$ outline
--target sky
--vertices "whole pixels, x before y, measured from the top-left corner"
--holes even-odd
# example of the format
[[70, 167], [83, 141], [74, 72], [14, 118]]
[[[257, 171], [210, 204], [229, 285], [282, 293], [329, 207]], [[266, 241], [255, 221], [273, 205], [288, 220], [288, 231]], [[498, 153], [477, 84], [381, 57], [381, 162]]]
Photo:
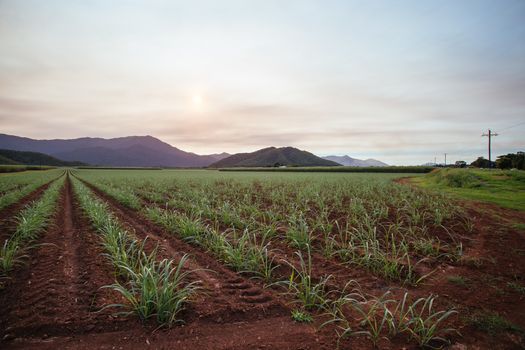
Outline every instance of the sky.
[[480, 135], [490, 128], [499, 135], [493, 139], [493, 156], [525, 150], [525, 1], [462, 0], [408, 1], [347, 0], [343, 1], [250, 1], [188, 1], [0, 0], [0, 132], [39, 139], [152, 135], [180, 149], [201, 154], [249, 152], [268, 146], [293, 146], [322, 156], [346, 154], [359, 159], [374, 158], [396, 165], [437, 162], [462, 160], [471, 161], [480, 156], [487, 156], [487, 138]]

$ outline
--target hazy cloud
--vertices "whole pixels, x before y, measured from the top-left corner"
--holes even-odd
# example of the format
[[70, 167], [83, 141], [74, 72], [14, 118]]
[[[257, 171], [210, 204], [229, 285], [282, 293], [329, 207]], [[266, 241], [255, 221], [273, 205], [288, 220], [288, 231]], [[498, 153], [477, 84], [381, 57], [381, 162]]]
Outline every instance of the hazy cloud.
[[450, 159], [472, 159], [485, 153], [486, 139], [480, 137], [481, 132], [489, 127], [503, 130], [494, 143], [495, 154], [524, 150], [523, 126], [508, 128], [521, 122], [525, 112], [525, 3], [519, 0], [462, 2], [452, 1], [402, 1], [398, 2], [326, 1], [191, 1], [69, 1], [3, 0], [0, 4], [0, 132], [40, 138], [67, 138], [85, 136], [109, 137], [152, 134], [184, 150], [202, 153], [249, 151], [268, 146], [295, 146], [321, 155], [342, 154], [365, 158], [374, 157], [393, 164], [426, 162], [447, 152]]

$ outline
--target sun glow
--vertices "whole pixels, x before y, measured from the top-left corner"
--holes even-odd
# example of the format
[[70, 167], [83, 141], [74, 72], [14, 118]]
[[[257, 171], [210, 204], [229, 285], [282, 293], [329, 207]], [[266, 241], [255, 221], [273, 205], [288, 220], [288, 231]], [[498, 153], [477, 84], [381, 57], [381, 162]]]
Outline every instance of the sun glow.
[[194, 106], [201, 106], [203, 104], [203, 100], [201, 96], [199, 95], [194, 95], [192, 98], [192, 102]]

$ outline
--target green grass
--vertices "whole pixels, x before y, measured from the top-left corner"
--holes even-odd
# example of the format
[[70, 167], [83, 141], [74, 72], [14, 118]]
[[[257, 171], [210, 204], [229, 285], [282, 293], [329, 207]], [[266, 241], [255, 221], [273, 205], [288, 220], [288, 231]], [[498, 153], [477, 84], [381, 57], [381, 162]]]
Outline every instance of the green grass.
[[462, 276], [455, 275], [451, 275], [447, 277], [448, 282], [459, 286], [466, 287], [469, 283], [470, 281], [466, 278]]
[[458, 198], [462, 198], [493, 203], [506, 208], [521, 210], [525, 210], [525, 171], [511, 170], [447, 169], [441, 169], [421, 177], [413, 178], [412, 182], [424, 188], [448, 193]]
[[305, 311], [297, 309], [293, 309], [291, 313], [291, 316], [294, 321], [302, 323], [311, 323], [313, 322], [313, 318], [312, 315]]
[[507, 286], [514, 291], [519, 293], [523, 295], [525, 295], [525, 286], [522, 285], [517, 282], [509, 282], [508, 281]]
[[518, 223], [511, 225], [516, 229], [523, 231], [525, 231], [525, 224], [521, 223]]
[[470, 317], [470, 323], [475, 327], [480, 330], [488, 333], [493, 336], [503, 332], [523, 333], [524, 331], [518, 326], [512, 323], [500, 315], [496, 313], [478, 313]]

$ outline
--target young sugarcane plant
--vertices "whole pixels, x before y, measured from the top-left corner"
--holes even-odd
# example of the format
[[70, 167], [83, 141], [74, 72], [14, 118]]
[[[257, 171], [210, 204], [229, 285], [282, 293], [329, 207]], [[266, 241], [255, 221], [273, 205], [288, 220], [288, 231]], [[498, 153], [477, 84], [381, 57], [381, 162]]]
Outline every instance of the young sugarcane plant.
[[106, 306], [105, 308], [114, 307], [126, 309], [120, 313], [124, 315], [133, 314], [137, 314], [140, 319], [145, 320], [155, 316], [160, 325], [169, 327], [178, 322], [183, 322], [178, 317], [187, 302], [200, 288], [200, 281], [196, 281], [188, 282], [188, 276], [194, 271], [183, 271], [183, 267], [188, 259], [188, 255], [184, 255], [177, 264], [172, 260], [165, 259], [158, 262], [154, 261], [142, 264], [140, 271], [134, 271], [126, 266], [120, 267], [126, 270], [130, 280], [126, 283], [122, 284], [118, 282], [102, 288], [109, 288], [118, 292], [124, 297], [129, 304], [114, 304]]
[[417, 300], [409, 307], [410, 319], [408, 323], [408, 330], [413, 338], [417, 341], [420, 346], [429, 346], [435, 342], [447, 343], [447, 340], [440, 335], [458, 331], [452, 328], [441, 329], [440, 326], [443, 322], [451, 316], [457, 313], [454, 309], [448, 310], [434, 311], [433, 306], [436, 296], [431, 295], [426, 298], [421, 298]]
[[27, 256], [26, 254], [21, 255], [20, 252], [21, 249], [19, 245], [16, 241], [6, 240], [3, 245], [0, 249], [0, 276], [7, 276], [10, 271], [16, 266], [22, 264]]
[[360, 335], [360, 334], [368, 336], [371, 340], [374, 346], [377, 346], [379, 341], [382, 339], [389, 339], [382, 335], [388, 326], [388, 321], [391, 315], [387, 306], [390, 303], [395, 302], [390, 299], [386, 299], [389, 294], [388, 292], [379, 298], [375, 298], [364, 302], [351, 304], [352, 308], [359, 313], [362, 317], [360, 324], [366, 328], [366, 330], [356, 331], [351, 334], [356, 335]]
[[307, 258], [305, 259], [301, 251], [294, 252], [299, 259], [299, 267], [296, 267], [288, 261], [287, 264], [291, 267], [292, 271], [290, 278], [286, 281], [277, 282], [277, 284], [286, 286], [288, 290], [287, 293], [293, 295], [302, 306], [306, 309], [320, 308], [326, 303], [326, 283], [333, 277], [330, 275], [322, 277], [317, 283], [312, 278], [312, 260], [309, 246], [307, 246]]

